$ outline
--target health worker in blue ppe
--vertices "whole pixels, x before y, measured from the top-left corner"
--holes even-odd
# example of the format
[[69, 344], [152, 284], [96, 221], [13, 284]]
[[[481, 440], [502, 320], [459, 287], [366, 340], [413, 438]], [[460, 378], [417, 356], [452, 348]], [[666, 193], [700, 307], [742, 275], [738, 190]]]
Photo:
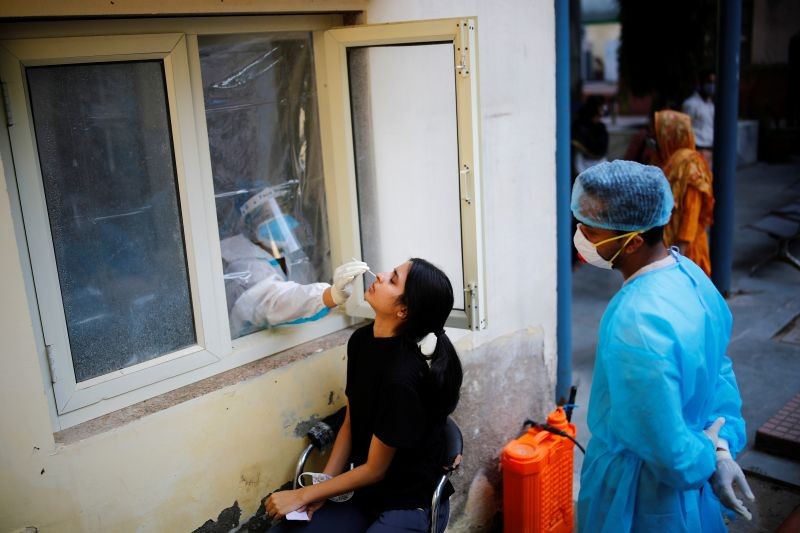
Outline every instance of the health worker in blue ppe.
[[618, 270], [624, 277], [624, 285], [611, 300], [601, 320], [587, 421], [592, 436], [584, 459], [578, 503], [579, 530], [586, 532], [726, 532], [722, 505], [750, 519], [750, 513], [734, 492], [734, 483], [751, 501], [754, 497], [734, 456], [746, 445], [745, 424], [741, 414], [741, 400], [730, 359], [725, 354], [730, 337], [732, 316], [723, 298], [699, 266], [663, 244], [662, 235], [674, 205], [670, 185], [659, 168], [622, 160], [598, 164], [576, 177], [570, 208], [579, 223], [573, 241], [582, 259], [595, 267]]

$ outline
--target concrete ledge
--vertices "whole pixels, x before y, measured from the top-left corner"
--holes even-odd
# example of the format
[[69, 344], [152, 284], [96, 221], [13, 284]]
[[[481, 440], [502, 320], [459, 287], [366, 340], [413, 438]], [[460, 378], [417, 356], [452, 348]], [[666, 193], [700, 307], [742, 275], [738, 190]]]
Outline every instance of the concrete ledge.
[[54, 437], [56, 444], [69, 444], [118, 427], [153, 413], [158, 412], [203, 395], [241, 382], [285, 366], [316, 353], [346, 344], [353, 331], [363, 324], [359, 324], [350, 327], [292, 348], [177, 389], [55, 433]]

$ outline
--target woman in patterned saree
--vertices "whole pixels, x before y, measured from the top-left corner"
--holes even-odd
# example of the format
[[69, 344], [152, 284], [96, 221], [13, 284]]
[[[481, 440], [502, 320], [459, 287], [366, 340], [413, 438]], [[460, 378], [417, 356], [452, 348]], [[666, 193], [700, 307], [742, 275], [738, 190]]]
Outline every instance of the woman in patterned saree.
[[662, 170], [670, 183], [675, 202], [675, 206], [671, 219], [664, 232], [664, 238], [666, 246], [677, 246], [682, 254], [692, 260], [709, 276], [711, 271], [708, 241], [706, 231], [713, 221], [713, 210], [714, 202], [712, 184], [712, 173], [706, 161], [696, 149], [690, 116], [669, 109], [655, 113], [655, 135], [662, 163]]

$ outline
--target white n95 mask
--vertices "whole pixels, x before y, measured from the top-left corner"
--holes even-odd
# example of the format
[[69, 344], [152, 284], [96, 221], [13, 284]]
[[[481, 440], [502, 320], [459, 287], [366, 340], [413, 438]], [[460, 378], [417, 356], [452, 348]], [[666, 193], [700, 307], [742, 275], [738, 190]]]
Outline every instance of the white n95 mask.
[[[310, 477], [313, 485], [332, 479], [333, 476], [324, 473], [306, 472], [302, 472], [298, 478], [298, 484], [302, 487], [306, 487], [308, 482], [303, 478]], [[350, 492], [328, 498], [330, 500], [338, 503], [347, 501], [353, 497], [354, 491]], [[352, 470], [352, 463], [351, 468]]]
[[[573, 237], [573, 242], [580, 258], [590, 265], [603, 269], [610, 270], [613, 268], [613, 262], [633, 237], [643, 232], [641, 231], [634, 231], [620, 235], [595, 243], [588, 240], [581, 230], [579, 225]], [[604, 259], [597, 251], [597, 246], [616, 240], [620, 239], [628, 237], [618, 251], [608, 260]]]

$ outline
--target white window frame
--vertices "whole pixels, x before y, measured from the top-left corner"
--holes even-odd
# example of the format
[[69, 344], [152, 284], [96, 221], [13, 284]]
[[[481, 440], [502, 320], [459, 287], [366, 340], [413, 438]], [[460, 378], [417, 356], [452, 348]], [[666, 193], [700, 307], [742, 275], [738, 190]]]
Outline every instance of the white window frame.
[[[453, 176], [459, 175], [462, 260], [465, 310], [452, 310], [447, 326], [478, 330], [487, 327], [484, 273], [480, 155], [480, 132], [476, 38], [476, 21], [475, 17], [342, 27], [315, 33], [315, 54], [322, 132], [324, 173], [329, 205], [329, 227], [332, 241], [332, 255], [335, 263], [361, 257], [361, 246], [350, 92], [347, 68], [347, 48], [354, 47], [452, 42], [453, 48], [453, 65], [456, 84], [456, 112], [459, 167], [453, 170]], [[359, 317], [373, 317], [374, 313], [364, 299], [363, 280], [359, 280], [347, 306], [347, 313]]]
[[[209, 246], [198, 226], [202, 216], [202, 191], [186, 177], [199, 174], [192, 102], [177, 98], [176, 94], [190, 91], [185, 37], [180, 34], [151, 34], [120, 37], [79, 37], [8, 41], [2, 42], [2, 72], [8, 88], [10, 106], [15, 113], [15, 122], [9, 129], [15, 160], [18, 183], [43, 329], [44, 342], [51, 370], [57, 410], [62, 414], [96, 403], [120, 390], [133, 390], [170, 375], [180, 374], [217, 361], [223, 349], [216, 319], [209, 311], [214, 308], [213, 280], [209, 259]], [[184, 226], [186, 256], [197, 342], [193, 345], [129, 367], [78, 383], [75, 378], [46, 204], [31, 114], [28, 102], [24, 69], [33, 66], [152, 59], [163, 61], [178, 190]]]

